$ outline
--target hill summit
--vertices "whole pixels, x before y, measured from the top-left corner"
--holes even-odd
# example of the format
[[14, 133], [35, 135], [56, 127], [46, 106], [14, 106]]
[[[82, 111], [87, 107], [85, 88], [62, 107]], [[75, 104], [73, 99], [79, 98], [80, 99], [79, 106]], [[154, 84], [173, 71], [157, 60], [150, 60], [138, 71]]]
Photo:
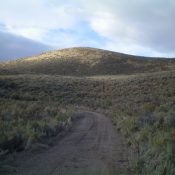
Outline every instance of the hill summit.
[[56, 51], [52, 51], [40, 54], [41, 55], [20, 59], [14, 61], [10, 61], [0, 64], [0, 74], [47, 74], [75, 76], [81, 76], [102, 75], [110, 75], [127, 74], [140, 73], [151, 72], [155, 72], [165, 70], [171, 70], [175, 68], [175, 59], [155, 58], [136, 56], [119, 53], [110, 51], [92, 48], [81, 47], [73, 48], [64, 49]]

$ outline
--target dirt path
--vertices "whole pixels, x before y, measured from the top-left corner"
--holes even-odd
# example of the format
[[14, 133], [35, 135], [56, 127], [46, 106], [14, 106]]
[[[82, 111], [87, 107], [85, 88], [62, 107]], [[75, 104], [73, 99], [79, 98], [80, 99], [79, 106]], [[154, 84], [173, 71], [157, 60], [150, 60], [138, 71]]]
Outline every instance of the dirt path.
[[53, 146], [40, 153], [30, 153], [30, 156], [25, 156], [17, 158], [16, 162], [17, 168], [17, 172], [10, 174], [17, 175], [110, 175], [117, 174], [121, 175], [127, 166], [127, 150], [125, 142], [123, 138], [120, 134], [116, 132], [112, 123], [108, 118], [103, 115], [92, 112], [84, 111], [78, 113], [79, 118], [74, 124], [71, 130], [67, 134], [67, 135], [60, 140]]

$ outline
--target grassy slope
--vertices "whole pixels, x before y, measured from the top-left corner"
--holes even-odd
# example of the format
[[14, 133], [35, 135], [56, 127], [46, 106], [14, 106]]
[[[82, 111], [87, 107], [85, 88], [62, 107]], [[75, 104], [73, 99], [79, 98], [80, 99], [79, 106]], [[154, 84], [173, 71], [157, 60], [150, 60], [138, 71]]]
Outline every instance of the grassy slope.
[[[175, 72], [173, 69], [168, 71], [161, 71], [157, 67], [154, 68], [153, 64], [152, 70], [159, 72], [130, 75], [97, 76], [79, 77], [52, 75], [37, 75], [33, 74], [19, 75], [1, 75], [0, 78], [0, 117], [1, 123], [0, 142], [1, 148], [8, 147], [10, 141], [17, 147], [7, 148], [12, 150], [18, 148], [29, 147], [33, 142], [38, 141], [42, 137], [54, 135], [58, 132], [60, 126], [70, 121], [69, 114], [73, 106], [85, 106], [95, 110], [102, 110], [112, 117], [118, 128], [125, 134], [128, 139], [128, 143], [133, 149], [133, 156], [130, 157], [133, 174], [144, 175], [156, 174], [173, 175], [175, 172], [175, 160], [173, 152], [175, 145]], [[163, 60], [165, 66], [170, 65], [170, 62]], [[81, 56], [81, 62], [87, 62], [87, 59], [82, 60]], [[160, 65], [159, 60], [153, 62]], [[97, 50], [101, 55], [102, 50]], [[37, 58], [31, 58], [33, 62]], [[91, 64], [95, 64], [93, 58]], [[141, 59], [141, 62], [148, 62]], [[105, 73], [103, 68], [100, 69]], [[146, 71], [150, 70], [146, 67]], [[129, 72], [125, 70], [127, 75]], [[46, 70], [42, 68], [41, 71]], [[173, 60], [171, 65], [173, 66]], [[13, 71], [15, 69], [11, 67]]]
[[71, 75], [75, 75], [79, 76], [86, 75], [111, 75], [126, 74], [148, 72], [153, 72], [165, 70], [174, 69], [175, 67], [175, 59], [166, 59], [146, 58], [133, 56], [119, 53], [102, 50], [98, 49], [86, 48], [72, 48], [70, 49], [65, 49], [58, 51], [54, 51], [45, 53], [38, 56], [24, 59], [19, 59], [15, 61], [11, 61], [6, 63], [0, 64], [0, 74], [16, 74], [33, 73], [48, 74]]

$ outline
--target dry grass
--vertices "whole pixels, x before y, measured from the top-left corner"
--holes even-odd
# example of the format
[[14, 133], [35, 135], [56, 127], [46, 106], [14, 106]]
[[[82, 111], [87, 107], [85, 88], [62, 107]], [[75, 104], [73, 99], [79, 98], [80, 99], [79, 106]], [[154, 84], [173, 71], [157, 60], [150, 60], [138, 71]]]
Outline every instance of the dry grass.
[[[116, 76], [110, 77], [106, 76], [84, 77], [70, 77], [42, 75], [26, 75], [0, 76], [0, 96], [1, 100], [0, 104], [1, 134], [1, 148], [4, 142], [7, 146], [10, 141], [15, 141], [16, 145], [15, 149], [21, 149], [20, 145], [27, 147], [44, 135], [48, 136], [57, 133], [56, 129], [59, 124], [58, 119], [62, 118], [62, 110], [63, 106], [84, 106], [96, 110], [103, 110], [111, 116], [119, 129], [123, 131], [128, 139], [128, 143], [134, 150], [133, 156], [131, 156], [131, 162], [133, 174], [160, 174], [173, 175], [174, 171], [174, 156], [173, 149], [175, 145], [174, 129], [175, 99], [175, 72], [167, 72], [127, 76]], [[65, 121], [69, 121], [69, 114]]]

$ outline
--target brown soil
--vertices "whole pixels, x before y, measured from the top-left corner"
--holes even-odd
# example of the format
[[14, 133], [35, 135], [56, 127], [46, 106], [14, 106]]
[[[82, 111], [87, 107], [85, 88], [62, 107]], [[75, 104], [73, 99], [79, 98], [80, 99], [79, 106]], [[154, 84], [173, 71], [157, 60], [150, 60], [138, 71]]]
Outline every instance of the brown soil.
[[101, 114], [93, 112], [86, 111], [82, 111], [77, 113], [78, 119], [74, 123], [71, 129], [66, 134], [64, 137], [56, 139], [56, 143], [52, 146], [42, 151], [38, 152], [25, 152], [18, 154], [15, 158], [15, 162], [16, 168], [15, 172], [11, 172], [10, 174], [15, 175], [109, 175], [118, 174], [120, 175], [124, 173], [127, 167], [128, 163], [127, 159], [128, 151], [124, 138], [121, 134], [116, 132], [115, 128], [109, 118], [108, 118]]

